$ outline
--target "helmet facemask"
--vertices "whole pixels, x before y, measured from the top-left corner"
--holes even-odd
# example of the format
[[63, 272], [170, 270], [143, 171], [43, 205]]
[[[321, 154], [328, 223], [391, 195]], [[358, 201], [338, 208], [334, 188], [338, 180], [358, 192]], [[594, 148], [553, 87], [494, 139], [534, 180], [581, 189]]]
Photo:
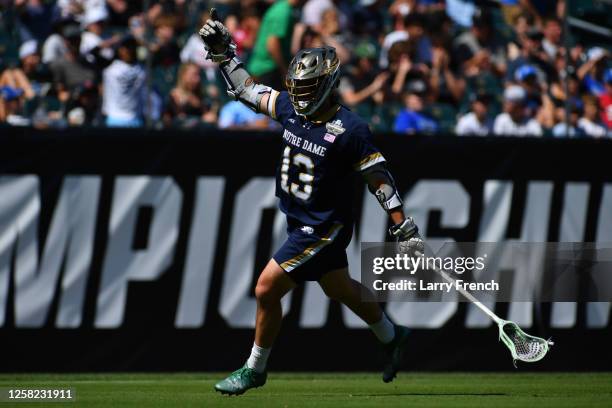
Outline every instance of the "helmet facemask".
[[339, 62], [334, 47], [327, 47], [300, 50], [291, 62], [286, 79], [286, 85], [293, 107], [297, 114], [304, 116], [309, 116], [316, 112], [327, 98], [337, 82], [339, 74]]

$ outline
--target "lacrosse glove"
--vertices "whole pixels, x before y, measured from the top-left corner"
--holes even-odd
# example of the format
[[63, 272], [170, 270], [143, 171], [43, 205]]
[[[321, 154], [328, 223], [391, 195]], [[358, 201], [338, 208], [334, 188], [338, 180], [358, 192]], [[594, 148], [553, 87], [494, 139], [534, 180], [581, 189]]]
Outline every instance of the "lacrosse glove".
[[403, 222], [392, 226], [389, 230], [389, 234], [393, 237], [397, 239], [398, 245], [398, 252], [401, 254], [406, 254], [411, 257], [419, 257], [424, 255], [424, 242], [419, 233], [418, 232], [418, 228], [411, 217], [407, 217]]
[[211, 18], [207, 20], [207, 21], [198, 33], [205, 46], [206, 54], [206, 58], [212, 60], [213, 62], [220, 63], [231, 60], [235, 55], [236, 46], [232, 39], [230, 32], [219, 19], [216, 11], [213, 7], [210, 12]]

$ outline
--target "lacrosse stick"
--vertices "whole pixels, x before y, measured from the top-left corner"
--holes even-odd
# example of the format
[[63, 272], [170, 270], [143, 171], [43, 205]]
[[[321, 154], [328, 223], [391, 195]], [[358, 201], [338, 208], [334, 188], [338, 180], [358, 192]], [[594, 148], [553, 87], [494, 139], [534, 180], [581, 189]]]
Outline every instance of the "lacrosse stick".
[[504, 320], [500, 318], [487, 307], [479, 301], [470, 293], [461, 287], [454, 285], [455, 280], [445, 272], [434, 268], [434, 270], [450, 283], [466, 298], [481, 310], [497, 324], [499, 329], [499, 339], [510, 349], [516, 367], [516, 360], [527, 362], [535, 362], [541, 360], [545, 356], [548, 351], [550, 346], [554, 345], [553, 341], [529, 335], [523, 332], [517, 324], [511, 321]]

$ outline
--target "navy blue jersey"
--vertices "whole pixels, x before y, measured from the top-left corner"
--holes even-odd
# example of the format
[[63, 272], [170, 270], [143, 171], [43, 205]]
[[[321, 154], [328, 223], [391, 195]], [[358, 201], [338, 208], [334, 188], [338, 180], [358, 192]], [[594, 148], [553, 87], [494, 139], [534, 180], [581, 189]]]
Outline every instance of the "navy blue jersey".
[[277, 96], [272, 115], [283, 127], [283, 144], [281, 160], [277, 169], [276, 194], [280, 199], [280, 208], [288, 217], [307, 225], [318, 225], [330, 222], [352, 223], [353, 175], [355, 171], [362, 171], [375, 164], [386, 160], [372, 142], [372, 136], [367, 123], [342, 105], [334, 116], [324, 123], [313, 123], [296, 114], [286, 91]]

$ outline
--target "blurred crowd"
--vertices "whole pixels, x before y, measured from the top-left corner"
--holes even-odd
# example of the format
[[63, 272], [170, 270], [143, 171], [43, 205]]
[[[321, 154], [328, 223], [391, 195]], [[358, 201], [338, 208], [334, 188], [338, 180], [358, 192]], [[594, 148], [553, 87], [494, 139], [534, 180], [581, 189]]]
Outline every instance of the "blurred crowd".
[[609, 36], [583, 38], [565, 30], [563, 18], [569, 6], [562, 0], [503, 0], [498, 2], [458, 0], [192, 0], [0, 0], [0, 125], [59, 128], [75, 126], [209, 128], [259, 129], [272, 128], [276, 125], [227, 96], [222, 78], [206, 56], [196, 30], [207, 20], [209, 7], [216, 7], [237, 43], [237, 52], [255, 79], [280, 90], [284, 88], [283, 78], [292, 55], [301, 48], [328, 45], [335, 47], [342, 64], [342, 74], [337, 91], [342, 103], [364, 117], [375, 131], [405, 134], [454, 132], [458, 135], [489, 135], [571, 137], [612, 137], [612, 62]]

